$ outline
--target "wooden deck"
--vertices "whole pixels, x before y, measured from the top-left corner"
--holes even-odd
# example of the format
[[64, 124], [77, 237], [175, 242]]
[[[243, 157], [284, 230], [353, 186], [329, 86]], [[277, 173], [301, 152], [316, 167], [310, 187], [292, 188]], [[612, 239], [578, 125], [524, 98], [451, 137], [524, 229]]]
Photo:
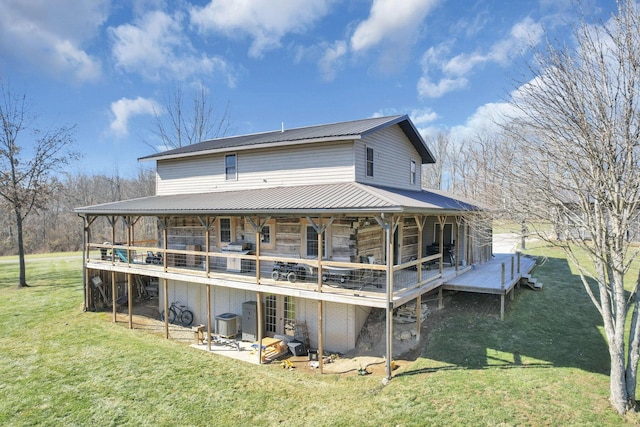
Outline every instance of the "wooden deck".
[[506, 294], [510, 294], [513, 300], [513, 290], [523, 277], [528, 276], [535, 266], [537, 261], [534, 258], [512, 254], [495, 254], [495, 257], [490, 261], [474, 267], [466, 273], [450, 278], [446, 278], [442, 286], [443, 290], [459, 291], [477, 293], [501, 295], [501, 305], [500, 318], [504, 319], [504, 303]]

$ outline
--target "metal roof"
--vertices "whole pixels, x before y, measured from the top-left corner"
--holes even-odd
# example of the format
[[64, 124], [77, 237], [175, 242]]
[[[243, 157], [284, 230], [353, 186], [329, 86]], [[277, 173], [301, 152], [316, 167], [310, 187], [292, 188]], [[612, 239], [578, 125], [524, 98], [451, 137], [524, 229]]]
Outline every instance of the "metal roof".
[[370, 133], [398, 124], [419, 153], [423, 164], [435, 163], [434, 157], [417, 130], [407, 115], [398, 115], [319, 125], [252, 134], [213, 139], [142, 157], [138, 160], [159, 160], [177, 158], [238, 149], [243, 149], [280, 144], [298, 144], [314, 142], [359, 139]]
[[450, 195], [428, 191], [414, 191], [372, 186], [351, 182], [332, 184], [295, 186], [219, 192], [154, 196], [77, 208], [74, 212], [85, 215], [151, 215], [155, 216], [178, 215], [253, 215], [257, 214], [284, 215], [288, 214], [305, 215], [316, 213], [421, 213], [433, 213], [440, 214], [476, 210], [478, 206]]

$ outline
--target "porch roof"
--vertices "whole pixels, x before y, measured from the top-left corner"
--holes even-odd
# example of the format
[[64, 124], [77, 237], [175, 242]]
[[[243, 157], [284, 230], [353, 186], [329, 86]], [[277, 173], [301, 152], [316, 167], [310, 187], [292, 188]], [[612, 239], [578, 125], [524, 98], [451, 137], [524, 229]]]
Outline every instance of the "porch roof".
[[423, 213], [446, 214], [480, 210], [478, 205], [444, 192], [428, 191], [414, 191], [352, 183], [345, 183], [281, 187], [234, 191], [184, 194], [154, 196], [75, 208], [76, 213], [86, 215], [251, 215], [259, 214], [280, 215], [306, 215], [321, 213], [345, 214], [354, 213]]

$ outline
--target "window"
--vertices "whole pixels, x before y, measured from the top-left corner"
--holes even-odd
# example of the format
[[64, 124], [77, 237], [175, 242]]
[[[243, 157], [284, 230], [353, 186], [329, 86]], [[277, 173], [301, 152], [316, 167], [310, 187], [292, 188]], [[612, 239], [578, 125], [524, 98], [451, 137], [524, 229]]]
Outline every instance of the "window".
[[410, 167], [410, 183], [411, 185], [415, 185], [416, 183], [417, 172], [416, 163], [414, 160], [411, 160]]
[[[307, 224], [306, 229], [306, 257], [318, 257], [318, 235], [313, 226]], [[326, 256], [326, 234], [324, 231], [322, 235], [323, 237], [323, 256], [327, 257]]]
[[284, 331], [285, 335], [290, 336], [295, 336], [296, 321], [295, 320], [295, 304], [293, 296], [284, 296]]
[[237, 161], [236, 154], [225, 155], [225, 180], [237, 180]]
[[274, 295], [267, 295], [265, 299], [265, 328], [266, 332], [273, 334], [277, 332], [277, 297]]
[[276, 245], [276, 221], [273, 219], [268, 220], [262, 227], [260, 235], [260, 244], [261, 248], [266, 249], [275, 249]]
[[271, 243], [271, 226], [269, 225], [265, 225], [262, 229], [261, 239], [261, 243], [266, 245], [270, 245]]
[[373, 148], [369, 147], [366, 147], [366, 176], [369, 177], [373, 177], [374, 175], [374, 157]]
[[229, 243], [233, 240], [231, 238], [232, 234], [231, 219], [229, 218], [219, 218], [219, 235], [220, 243]]

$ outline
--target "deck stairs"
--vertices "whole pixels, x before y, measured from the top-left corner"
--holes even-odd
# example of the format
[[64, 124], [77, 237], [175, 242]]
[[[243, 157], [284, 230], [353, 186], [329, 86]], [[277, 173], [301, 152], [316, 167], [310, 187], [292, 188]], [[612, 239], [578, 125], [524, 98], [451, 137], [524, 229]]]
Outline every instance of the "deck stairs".
[[543, 289], [543, 285], [540, 281], [539, 283], [536, 278], [532, 278], [530, 275], [526, 274], [521, 277], [520, 281], [520, 285], [524, 285], [529, 287], [534, 290], [538, 291]]

